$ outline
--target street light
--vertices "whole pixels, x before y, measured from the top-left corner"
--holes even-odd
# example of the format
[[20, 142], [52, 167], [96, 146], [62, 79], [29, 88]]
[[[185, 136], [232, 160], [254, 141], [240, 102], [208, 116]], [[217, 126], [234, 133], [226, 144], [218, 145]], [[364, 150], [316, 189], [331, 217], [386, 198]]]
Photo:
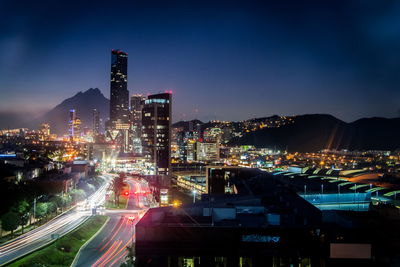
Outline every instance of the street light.
[[196, 197], [197, 191], [195, 190], [192, 191], [193, 195], [193, 203], [195, 203], [196, 199]]

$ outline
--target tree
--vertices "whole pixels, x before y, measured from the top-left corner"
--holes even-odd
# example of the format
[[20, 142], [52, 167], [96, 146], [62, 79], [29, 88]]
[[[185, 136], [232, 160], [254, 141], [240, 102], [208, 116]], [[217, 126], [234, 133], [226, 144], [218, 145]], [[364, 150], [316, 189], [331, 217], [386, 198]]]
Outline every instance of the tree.
[[53, 213], [57, 210], [57, 206], [55, 202], [50, 201], [50, 202], [45, 203], [47, 204], [47, 213]]
[[90, 194], [95, 192], [96, 191], [96, 187], [92, 184], [87, 184], [87, 192]]
[[8, 211], [10, 212], [8, 212], [2, 216], [1, 220], [2, 222], [2, 229], [6, 230], [7, 231], [11, 231], [11, 235], [13, 235], [13, 231], [17, 229], [20, 221], [19, 216], [16, 212]]
[[59, 208], [61, 209], [61, 213], [63, 209], [63, 208], [65, 205], [65, 199], [61, 196], [57, 195], [50, 198], [51, 203], [52, 202]]
[[52, 202], [59, 208], [61, 209], [61, 212], [63, 212], [63, 209], [67, 207], [70, 203], [71, 201], [70, 196], [66, 195], [65, 196], [55, 195], [49, 200]]
[[85, 194], [84, 190], [80, 189], [74, 189], [72, 190], [71, 190], [70, 194], [72, 198], [72, 199], [75, 203], [79, 201], [83, 201], [86, 197], [86, 192]]
[[114, 178], [113, 183], [114, 200], [115, 204], [119, 204], [119, 197], [122, 191], [122, 189], [124, 185], [124, 180], [125, 176], [122, 172], [120, 175]]
[[47, 214], [47, 210], [48, 206], [47, 203], [39, 202], [41, 203], [37, 203], [36, 206], [35, 215], [34, 213], [35, 217], [36, 218], [42, 218]]
[[22, 200], [17, 203], [15, 207], [14, 205], [13, 211], [14, 211], [18, 214], [19, 218], [19, 224], [21, 225], [22, 229], [22, 234], [24, 231], [24, 226], [28, 223], [29, 215], [29, 204], [26, 200]]
[[121, 264], [121, 266], [126, 267], [132, 267], [136, 266], [135, 248], [135, 246], [133, 245], [129, 246], [126, 247], [128, 253], [125, 258], [125, 262]]

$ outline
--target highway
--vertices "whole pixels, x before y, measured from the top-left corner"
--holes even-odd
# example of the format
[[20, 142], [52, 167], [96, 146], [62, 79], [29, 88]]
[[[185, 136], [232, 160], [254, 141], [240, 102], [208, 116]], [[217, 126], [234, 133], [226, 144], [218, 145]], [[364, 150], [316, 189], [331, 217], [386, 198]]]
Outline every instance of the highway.
[[[62, 236], [76, 228], [88, 218], [91, 214], [91, 210], [80, 210], [75, 208], [59, 216], [45, 224], [18, 237], [1, 245], [0, 248], [0, 267], [12, 261], [40, 248], [53, 241], [52, 234], [57, 234]], [[97, 191], [88, 198], [88, 203], [96, 203], [96, 205], [101, 205], [105, 200], [105, 194], [112, 179], [112, 175], [101, 175], [106, 181]], [[80, 203], [79, 207], [85, 204], [84, 203]]]
[[107, 210], [106, 213], [110, 218], [110, 219], [103, 229], [83, 248], [72, 266], [92, 266], [101, 267], [105, 266], [109, 267], [114, 266], [119, 266], [125, 259], [128, 253], [127, 246], [130, 246], [134, 241], [134, 227], [138, 221], [147, 209], [148, 204], [147, 195], [149, 191], [146, 182], [141, 181], [138, 179], [127, 178], [126, 181], [129, 185], [129, 198], [126, 210]]

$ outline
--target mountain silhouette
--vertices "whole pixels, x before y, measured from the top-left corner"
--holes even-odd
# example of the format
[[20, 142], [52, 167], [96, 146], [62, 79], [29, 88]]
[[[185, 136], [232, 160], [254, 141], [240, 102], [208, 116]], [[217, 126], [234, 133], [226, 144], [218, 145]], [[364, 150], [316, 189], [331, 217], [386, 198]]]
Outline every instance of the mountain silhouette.
[[34, 129], [39, 128], [41, 123], [49, 123], [51, 128], [51, 132], [60, 135], [66, 134], [68, 129], [69, 112], [72, 108], [76, 110], [76, 116], [82, 120], [82, 128], [87, 127], [92, 128], [93, 118], [93, 109], [97, 109], [100, 113], [100, 117], [103, 121], [103, 126], [109, 115], [109, 99], [106, 98], [98, 88], [91, 88], [83, 92], [79, 92], [74, 96], [63, 101], [51, 110], [47, 112], [42, 116], [30, 122], [26, 123], [27, 127]]
[[293, 124], [288, 124], [278, 128], [266, 128], [248, 133], [239, 138], [235, 138], [230, 141], [230, 145], [253, 145], [257, 147], [265, 147], [275, 149], [286, 150], [292, 152], [296, 151], [303, 152], [313, 152], [325, 149], [372, 150], [393, 150], [400, 149], [400, 118], [389, 119], [376, 117], [360, 119], [351, 123], [344, 122], [330, 115], [320, 114], [312, 114], [296, 116]]

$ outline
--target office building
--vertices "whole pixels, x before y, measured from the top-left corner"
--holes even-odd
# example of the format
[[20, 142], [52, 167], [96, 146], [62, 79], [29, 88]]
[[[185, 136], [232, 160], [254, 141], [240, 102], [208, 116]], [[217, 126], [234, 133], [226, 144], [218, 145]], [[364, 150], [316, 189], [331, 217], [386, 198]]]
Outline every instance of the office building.
[[81, 135], [81, 121], [76, 115], [76, 111], [75, 109], [71, 109], [69, 113], [68, 134], [71, 141], [76, 141], [80, 139]]
[[[322, 212], [297, 194], [289, 187], [269, 173], [256, 169], [222, 166], [207, 167], [206, 188], [208, 195], [204, 195], [192, 205], [187, 205], [180, 207], [167, 207], [150, 209], [136, 225], [136, 266], [190, 266], [194, 267], [211, 266], [242, 266], [250, 267], [273, 266], [296, 266], [300, 267], [321, 266], [331, 267], [336, 266], [386, 266], [391, 254], [380, 249], [387, 241], [387, 236], [373, 234], [365, 228], [353, 224], [352, 219], [341, 212]], [[190, 177], [182, 186], [192, 189], [197, 177]]]
[[319, 231], [322, 219], [321, 212], [300, 197], [270, 180], [267, 176], [257, 178], [258, 173], [252, 173], [251, 177], [265, 183], [266, 190], [261, 194], [214, 195], [210, 197], [205, 195], [193, 205], [189, 205], [178, 208], [173, 207], [157, 208], [149, 210], [136, 226], [136, 248], [137, 266], [191, 266], [195, 267], [210, 266], [245, 266], [249, 267], [268, 266], [318, 266], [319, 261], [328, 257], [327, 249], [320, 237]]
[[196, 149], [197, 161], [206, 162], [212, 162], [219, 161], [220, 157], [220, 153], [219, 144], [218, 142], [197, 142], [196, 145]]
[[131, 116], [130, 120], [131, 124], [131, 131], [132, 147], [132, 151], [136, 153], [142, 153], [141, 135], [142, 131], [142, 111], [145, 99], [146, 99], [145, 96], [141, 95], [132, 95], [131, 98]]
[[94, 138], [98, 136], [100, 133], [100, 115], [98, 110], [97, 109], [93, 109], [93, 126], [92, 130], [93, 132], [93, 136]]
[[129, 92], [127, 88], [127, 64], [128, 54], [119, 50], [112, 50], [111, 65], [110, 95], [110, 122], [113, 127], [117, 123], [128, 123], [129, 119]]
[[129, 92], [127, 88], [127, 64], [128, 54], [119, 50], [112, 50], [111, 57], [111, 68], [110, 91], [110, 119], [107, 123], [106, 127], [107, 129], [106, 136], [108, 140], [113, 142], [120, 147], [121, 152], [128, 152], [130, 149], [129, 130], [130, 126], [129, 117]]
[[46, 123], [42, 123], [40, 129], [39, 138], [42, 142], [43, 141], [49, 140], [50, 136], [50, 124]]
[[76, 117], [76, 113], [75, 109], [72, 109], [69, 111], [68, 132], [70, 139], [73, 139], [74, 135], [74, 124]]
[[169, 175], [170, 170], [171, 128], [171, 109], [172, 93], [159, 93], [161, 94], [149, 95], [147, 100], [145, 100], [142, 112], [142, 138], [143, 152], [147, 160], [153, 164], [154, 168], [154, 174], [159, 175]]

